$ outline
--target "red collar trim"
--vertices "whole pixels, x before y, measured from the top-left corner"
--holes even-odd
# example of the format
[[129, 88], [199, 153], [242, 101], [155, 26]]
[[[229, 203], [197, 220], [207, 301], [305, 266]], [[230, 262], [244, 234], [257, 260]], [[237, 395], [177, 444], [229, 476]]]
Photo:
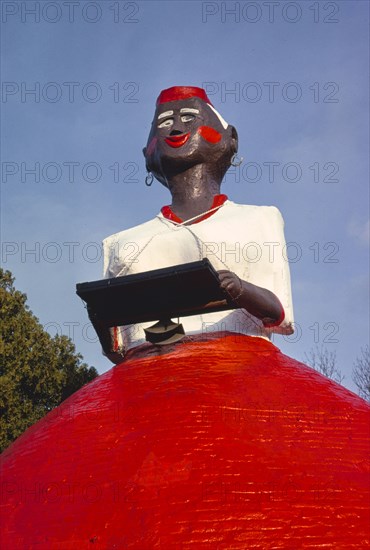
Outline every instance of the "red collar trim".
[[[183, 220], [181, 219], [174, 213], [169, 205], [162, 207], [161, 212], [164, 217], [169, 220], [178, 223], [183, 223]], [[228, 199], [227, 195], [223, 194], [219, 194], [214, 196], [213, 202], [210, 208], [211, 209], [221, 206], [225, 203]], [[208, 218], [218, 211], [216, 210], [205, 214], [192, 222], [192, 224], [198, 223]]]

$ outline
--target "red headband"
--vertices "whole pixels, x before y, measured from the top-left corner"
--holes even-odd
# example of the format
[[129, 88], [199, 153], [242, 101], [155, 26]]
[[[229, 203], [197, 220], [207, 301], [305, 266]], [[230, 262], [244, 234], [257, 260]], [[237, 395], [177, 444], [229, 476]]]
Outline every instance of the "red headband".
[[197, 97], [209, 104], [212, 105], [204, 89], [197, 87], [175, 86], [170, 88], [162, 90], [157, 100], [156, 105], [162, 104], [167, 102], [176, 101]]

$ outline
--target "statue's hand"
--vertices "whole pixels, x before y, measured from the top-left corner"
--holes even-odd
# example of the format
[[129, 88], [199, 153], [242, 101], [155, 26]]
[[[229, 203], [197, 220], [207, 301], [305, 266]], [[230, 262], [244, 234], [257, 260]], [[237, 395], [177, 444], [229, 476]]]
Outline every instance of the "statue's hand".
[[220, 286], [230, 297], [234, 304], [237, 308], [244, 309], [254, 316], [271, 326], [281, 319], [284, 312], [281, 304], [278, 298], [270, 290], [263, 288], [241, 279], [234, 273], [226, 270], [222, 270], [217, 273], [220, 281]]
[[238, 276], [234, 273], [230, 271], [226, 270], [219, 270], [218, 274], [220, 282], [220, 287], [225, 290], [232, 300], [237, 301], [241, 296], [243, 292], [243, 286], [242, 282]]

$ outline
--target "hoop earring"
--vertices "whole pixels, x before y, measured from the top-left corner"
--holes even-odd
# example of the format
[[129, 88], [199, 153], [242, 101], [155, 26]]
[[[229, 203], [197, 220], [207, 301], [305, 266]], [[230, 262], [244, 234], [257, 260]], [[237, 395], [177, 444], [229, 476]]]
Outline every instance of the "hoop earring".
[[238, 157], [237, 153], [234, 153], [230, 161], [231, 165], [235, 167], [240, 166], [243, 161], [243, 157]]
[[145, 181], [146, 186], [151, 186], [153, 182], [153, 180], [154, 178], [152, 173], [150, 172], [148, 172], [146, 176]]

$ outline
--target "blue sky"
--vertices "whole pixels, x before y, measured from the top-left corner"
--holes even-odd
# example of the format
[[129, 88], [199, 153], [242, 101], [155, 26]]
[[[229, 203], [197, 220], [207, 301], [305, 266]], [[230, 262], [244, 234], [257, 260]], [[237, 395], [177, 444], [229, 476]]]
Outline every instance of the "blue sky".
[[286, 238], [290, 245], [292, 288], [297, 329], [295, 337], [278, 337], [273, 341], [286, 353], [300, 360], [316, 344], [337, 352], [337, 362], [346, 377], [343, 384], [352, 389], [351, 374], [352, 363], [368, 341], [369, 325], [368, 302], [369, 186], [368, 59], [369, 4], [365, 1], [309, 2], [202, 2], [198, 1], [82, 2], [2, 2], [2, 167], [1, 196], [2, 266], [15, 274], [17, 288], [27, 293], [29, 306], [49, 331], [71, 335], [85, 360], [103, 372], [112, 365], [101, 354], [81, 301], [75, 295], [75, 283], [102, 278], [101, 242], [104, 237], [152, 218], [171, 198], [157, 181], [150, 189], [145, 186], [145, 167], [141, 150], [146, 143], [158, 93], [171, 85], [205, 86], [214, 105], [239, 132], [239, 154], [245, 158], [239, 172], [228, 172], [222, 189], [233, 201], [246, 204], [275, 205], [284, 213]]

